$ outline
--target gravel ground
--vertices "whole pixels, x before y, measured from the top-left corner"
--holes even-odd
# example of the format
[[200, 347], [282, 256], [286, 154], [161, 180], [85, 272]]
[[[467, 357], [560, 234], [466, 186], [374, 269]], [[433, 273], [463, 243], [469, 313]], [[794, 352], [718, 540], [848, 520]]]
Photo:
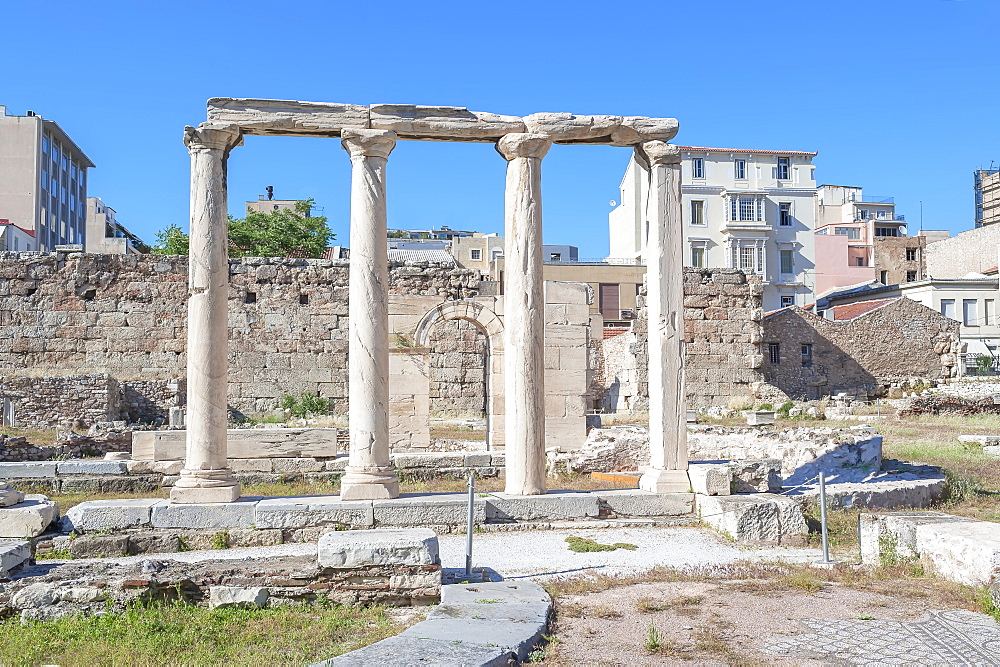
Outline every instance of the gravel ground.
[[[475, 534], [473, 542], [473, 566], [491, 568], [505, 578], [522, 578], [541, 579], [590, 571], [611, 575], [643, 572], [660, 565], [677, 567], [715, 565], [751, 560], [800, 562], [821, 559], [820, 551], [816, 549], [772, 547], [740, 547], [721, 538], [707, 529], [695, 528], [646, 528], [551, 530]], [[445, 535], [439, 537], [442, 565], [447, 568], [465, 567], [465, 535]], [[592, 539], [603, 544], [622, 542], [635, 544], [639, 549], [578, 553], [569, 550], [565, 538], [571, 535]]]

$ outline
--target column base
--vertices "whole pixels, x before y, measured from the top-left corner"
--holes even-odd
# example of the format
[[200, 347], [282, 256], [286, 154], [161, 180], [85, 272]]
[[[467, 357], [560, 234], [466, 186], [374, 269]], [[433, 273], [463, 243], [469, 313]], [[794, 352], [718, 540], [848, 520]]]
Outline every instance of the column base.
[[241, 488], [240, 483], [236, 481], [230, 468], [207, 470], [181, 470], [180, 478], [170, 490], [170, 502], [180, 504], [223, 503], [231, 503], [241, 498]]
[[639, 479], [639, 489], [655, 493], [690, 493], [692, 487], [686, 470], [670, 470], [650, 468]]
[[394, 467], [355, 468], [349, 465], [345, 468], [345, 473], [341, 479], [340, 497], [342, 501], [391, 499], [396, 498], [400, 495], [398, 478]]

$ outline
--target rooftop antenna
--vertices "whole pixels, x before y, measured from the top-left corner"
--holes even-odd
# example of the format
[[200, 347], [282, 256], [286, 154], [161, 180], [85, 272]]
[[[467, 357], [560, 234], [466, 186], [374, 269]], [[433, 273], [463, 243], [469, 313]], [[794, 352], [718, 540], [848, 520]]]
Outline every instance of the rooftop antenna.
[[268, 185], [265, 189], [267, 194], [267, 198], [269, 201], [274, 199], [273, 198], [273, 189], [274, 189], [272, 185]]
[[923, 208], [922, 201], [920, 201], [920, 230], [922, 233], [923, 229]]

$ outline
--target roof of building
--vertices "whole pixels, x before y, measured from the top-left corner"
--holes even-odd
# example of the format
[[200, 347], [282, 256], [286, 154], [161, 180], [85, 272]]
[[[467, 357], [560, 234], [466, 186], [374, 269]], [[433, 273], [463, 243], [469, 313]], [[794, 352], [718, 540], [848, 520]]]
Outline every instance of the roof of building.
[[815, 157], [819, 152], [801, 151], [782, 151], [755, 149], [722, 148], [710, 147], [688, 146], [677, 146], [681, 150], [691, 150], [713, 152], [729, 152], [734, 153], [757, 154], [797, 155], [810, 156]]
[[0, 225], [5, 226], [10, 226], [15, 227], [22, 232], [34, 238], [35, 236], [35, 231], [23, 228], [11, 222], [7, 219], [0, 219]]
[[401, 262], [428, 262], [443, 263], [451, 265], [455, 264], [453, 256], [445, 250], [402, 250], [388, 249], [388, 261]]
[[903, 297], [890, 298], [856, 302], [842, 305], [837, 305], [832, 308], [835, 321], [841, 321], [850, 320], [873, 311], [890, 303], [897, 301]]

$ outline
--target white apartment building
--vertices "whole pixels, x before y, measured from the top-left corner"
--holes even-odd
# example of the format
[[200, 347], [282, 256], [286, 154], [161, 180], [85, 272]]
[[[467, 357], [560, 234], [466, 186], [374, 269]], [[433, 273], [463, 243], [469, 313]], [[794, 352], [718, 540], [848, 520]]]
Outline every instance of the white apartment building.
[[[805, 305], [811, 301], [815, 285], [815, 252], [814, 235], [817, 189], [812, 161], [817, 152], [752, 150], [682, 146], [682, 210], [685, 265], [697, 267], [729, 267], [762, 276], [764, 285], [763, 304], [765, 311], [792, 305]], [[609, 214], [610, 258], [642, 258], [647, 234], [644, 212], [648, 189], [645, 173], [633, 159], [629, 164], [621, 184], [621, 203]]]
[[149, 250], [140, 238], [123, 226], [116, 218], [116, 211], [104, 203], [100, 198], [87, 197], [85, 251], [89, 253], [118, 254], [138, 254]]
[[57, 244], [84, 244], [87, 186], [87, 169], [95, 165], [57, 124], [30, 111], [23, 116], [12, 115], [0, 104], [0, 216], [19, 228], [32, 231], [36, 250], [52, 250]]

